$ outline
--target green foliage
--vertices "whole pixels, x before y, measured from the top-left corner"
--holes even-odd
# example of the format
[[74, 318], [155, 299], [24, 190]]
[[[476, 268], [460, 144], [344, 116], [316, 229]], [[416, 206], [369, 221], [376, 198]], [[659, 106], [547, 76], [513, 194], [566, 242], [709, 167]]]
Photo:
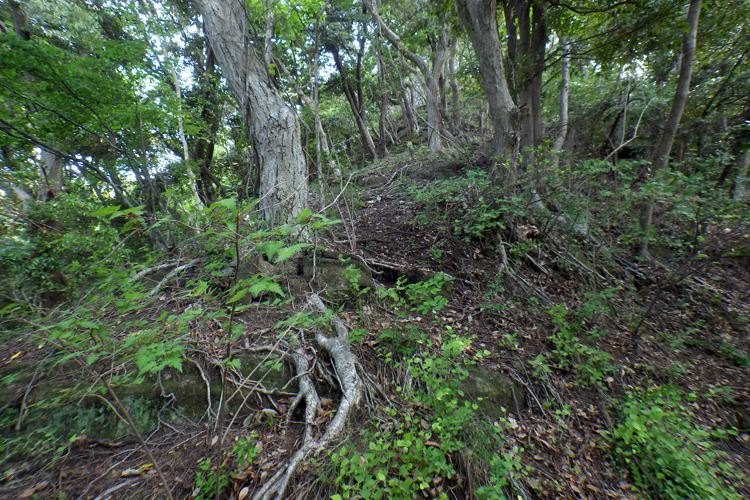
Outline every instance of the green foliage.
[[259, 450], [258, 443], [258, 435], [256, 431], [251, 431], [247, 436], [237, 439], [232, 449], [232, 453], [239, 468], [246, 468], [252, 463]]
[[[377, 296], [396, 312], [397, 317], [405, 319], [409, 316], [408, 312], [426, 315], [439, 313], [449, 301], [443, 295], [452, 278], [443, 274], [438, 274], [425, 281], [414, 283], [408, 283], [406, 277], [400, 277], [394, 288], [382, 288], [377, 290]], [[388, 329], [381, 332], [379, 340], [380, 349], [389, 358], [394, 355], [398, 358], [410, 357], [426, 345], [430, 335], [414, 325], [406, 323], [398, 330]]]
[[[141, 279], [144, 271], [150, 269], [154, 262], [133, 264], [125, 260], [132, 254], [120, 246], [111, 260], [102, 259], [114, 250], [116, 239], [113, 228], [103, 233], [113, 237], [109, 245], [89, 243], [89, 254], [77, 257], [89, 280], [81, 299], [45, 317], [34, 316], [36, 311], [17, 306], [3, 308], [2, 319], [15, 321], [21, 326], [32, 316], [36, 328], [25, 332], [29, 340], [50, 354], [40, 367], [70, 370], [73, 360], [83, 367], [90, 383], [65, 389], [62, 394], [40, 398], [29, 405], [29, 411], [39, 414], [49, 413], [92, 392], [104, 394], [103, 386], [95, 387], [104, 374], [113, 387], [131, 386], [143, 383], [149, 376], [170, 369], [181, 371], [192, 339], [191, 332], [205, 322], [220, 322], [227, 333], [224, 342], [232, 342], [242, 331], [231, 319], [230, 310], [249, 306], [239, 305], [242, 298], [249, 295], [265, 301], [285, 294], [275, 277], [256, 275], [242, 279], [220, 292], [210, 272], [236, 262], [236, 248], [259, 248], [277, 263], [304, 248], [292, 239], [302, 230], [317, 230], [331, 222], [313, 214], [302, 214], [301, 222], [272, 228], [259, 229], [248, 215], [256, 204], [227, 199], [219, 202], [192, 216], [205, 230], [194, 237], [195, 241], [227, 250], [204, 255], [208, 276], [193, 280], [194, 288], [185, 295], [199, 296], [208, 307], [192, 308], [175, 314], [166, 309], [157, 319], [143, 317], [138, 311], [161, 306], [160, 294]], [[39, 425], [26, 434], [22, 431], [6, 443], [4, 460], [16, 460], [33, 448], [38, 456], [57, 453], [69, 437], [68, 429]], [[103, 220], [138, 220], [140, 208], [122, 210], [117, 205], [91, 210], [95, 218], [85, 219], [94, 226], [108, 227]], [[251, 461], [253, 449], [248, 442], [237, 442], [235, 453], [243, 460]], [[3, 433], [17, 422], [19, 415], [11, 411], [2, 416]], [[129, 412], [138, 425], [147, 420], [137, 405]], [[4, 389], [17, 382], [19, 375], [0, 380]], [[119, 368], [110, 373], [113, 362]], [[216, 481], [208, 475], [205, 481]], [[122, 269], [111, 263], [121, 263]], [[173, 224], [163, 220], [165, 226]]]
[[485, 237], [505, 228], [505, 221], [510, 217], [521, 213], [524, 200], [518, 196], [504, 196], [491, 182], [483, 170], [469, 170], [462, 176], [436, 181], [425, 187], [410, 186], [406, 190], [414, 201], [425, 205], [429, 211], [423, 213], [425, 223], [435, 221], [428, 215], [437, 215], [437, 220], [449, 223], [453, 230], [468, 237]]
[[199, 462], [195, 480], [195, 488], [193, 492], [195, 500], [209, 500], [213, 498], [216, 490], [217, 475], [221, 491], [225, 490], [229, 483], [228, 477], [226, 473], [221, 472], [221, 468], [211, 467], [211, 459], [207, 457]]
[[[95, 272], [89, 264], [106, 258], [118, 243], [118, 230], [108, 224], [104, 224], [89, 214], [96, 205], [77, 194], [62, 193], [48, 203], [32, 203], [29, 211], [21, 221], [4, 217], [0, 209], [0, 233], [4, 233], [8, 239], [0, 247], [0, 281], [5, 289], [4, 294], [14, 299], [38, 304], [40, 298], [51, 291], [62, 297], [76, 292]], [[133, 254], [133, 248], [123, 248], [121, 257], [127, 258]]]
[[406, 317], [405, 309], [425, 315], [432, 313], [438, 313], [449, 302], [444, 295], [449, 288], [453, 278], [441, 273], [439, 273], [427, 280], [409, 284], [407, 279], [404, 275], [398, 279], [395, 287], [386, 289], [379, 289], [377, 293], [379, 298], [389, 301], [400, 317]]
[[[341, 493], [330, 497], [334, 499], [362, 498], [367, 499], [393, 498], [410, 499], [429, 492], [435, 498], [448, 498], [446, 491], [433, 489], [437, 485], [456, 476], [452, 455], [461, 452], [481, 433], [476, 404], [469, 401], [461, 388], [461, 381], [470, 376], [467, 367], [476, 362], [464, 356], [472, 343], [467, 339], [449, 332], [442, 340], [438, 352], [433, 354], [427, 353], [428, 343], [425, 337], [425, 353], [414, 356], [404, 361], [406, 369], [419, 384], [417, 389], [404, 395], [412, 401], [407, 412], [399, 414], [395, 409], [384, 409], [394, 423], [363, 434], [366, 450], [362, 451], [356, 446], [346, 446], [330, 456], [338, 474], [334, 480]], [[481, 438], [478, 453], [487, 458], [491, 472], [488, 484], [476, 492], [484, 498], [505, 498], [502, 493], [511, 475], [522, 470], [517, 450], [504, 454], [496, 454], [491, 448], [503, 444], [500, 424], [490, 430], [488, 440]]]
[[[712, 440], [729, 434], [724, 430], [708, 430], [695, 426], [681, 391], [672, 385], [627, 393], [620, 410], [620, 421], [611, 434], [606, 434], [615, 454], [622, 458], [637, 487], [648, 497], [671, 499], [741, 499], [729, 484], [730, 479], [739, 477], [723, 459], [725, 454], [715, 449]], [[695, 400], [694, 396], [688, 395], [688, 400]]]
[[[529, 363], [535, 367], [534, 374], [539, 377], [542, 373], [550, 373], [550, 363], [562, 369], [571, 369], [578, 375], [580, 383], [585, 386], [601, 384], [606, 374], [613, 370], [611, 355], [587, 344], [579, 337], [578, 332], [581, 327], [580, 323], [571, 323], [568, 319], [569, 313], [564, 305], [558, 305], [551, 308], [549, 312], [555, 325], [555, 331], [549, 338], [555, 347], [549, 354], [542, 353]], [[597, 337], [600, 333], [595, 331], [588, 335]], [[583, 308], [584, 313], [590, 308]]]

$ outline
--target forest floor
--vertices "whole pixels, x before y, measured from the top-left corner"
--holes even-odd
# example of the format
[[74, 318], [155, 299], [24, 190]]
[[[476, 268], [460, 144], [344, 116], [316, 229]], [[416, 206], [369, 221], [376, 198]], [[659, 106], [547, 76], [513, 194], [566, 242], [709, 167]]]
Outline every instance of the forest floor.
[[[563, 265], [565, 248], [575, 236], [546, 229], [540, 215], [517, 215], [508, 233], [507, 269], [499, 274], [504, 259], [492, 237], [466, 236], [454, 222], [461, 218], [462, 201], [415, 202], [404, 187], [411, 184], [423, 189], [436, 182], [425, 159], [387, 169], [383, 185], [356, 191], [356, 209], [341, 212], [347, 228], [333, 227], [334, 241], [324, 242], [328, 249], [361, 258], [372, 268], [378, 286], [393, 286], [398, 272], [445, 273], [453, 278], [448, 303], [431, 322], [427, 317], [397, 318], [391, 310], [367, 299], [346, 303], [338, 315], [352, 328], [364, 328], [366, 335], [351, 345], [363, 368], [374, 375], [389, 398], [397, 399], [392, 383], [397, 371], [385, 366], [376, 348], [382, 331], [396, 324], [412, 323], [437, 338], [448, 328], [471, 339], [471, 352], [490, 351], [478, 363], [518, 382], [524, 389], [523, 399], [507, 409], [507, 436], [502, 451], [517, 454], [523, 467], [514, 481], [520, 498], [609, 499], [636, 498], [631, 477], [616, 459], [604, 435], [617, 424], [621, 401], [629, 390], [672, 383], [691, 396], [686, 408], [698, 428], [739, 430], [715, 443], [735, 469], [746, 478], [750, 465], [750, 256], [721, 257], [726, 246], [737, 245], [719, 232], [708, 232], [704, 251], [716, 259], [658, 263], [635, 260], [622, 248], [587, 270], [586, 263]], [[157, 476], [137, 443], [131, 439], [109, 440], [80, 437], [58, 452], [62, 457], [49, 467], [30, 456], [0, 471], [0, 498], [164, 498]], [[196, 492], [198, 462], [212, 453], [210, 429], [203, 420], [162, 426], [146, 437], [177, 498], [209, 498], [208, 492]], [[261, 484], [299, 445], [303, 426], [294, 419], [253, 426], [258, 438], [257, 457], [229, 477], [231, 498], [243, 498], [243, 487]], [[586, 384], [580, 370], [600, 369], [574, 354], [567, 364], [549, 358], [549, 370], [539, 370], [535, 361], [559, 347], [550, 339], [562, 326], [577, 330], [577, 342], [611, 357], [595, 382]], [[243, 345], [269, 344], [277, 337], [277, 322], [288, 317], [289, 308], [261, 306], [239, 316], [247, 334]], [[289, 498], [326, 498], [333, 493], [331, 466], [319, 458], [316, 465], [304, 463], [290, 490]], [[191, 304], [177, 286], [164, 290], [158, 306], [131, 313], [153, 322], [166, 310], [179, 314]], [[199, 360], [218, 354], [213, 342], [219, 329], [207, 322], [194, 335], [189, 354]], [[473, 477], [456, 459], [457, 475], [450, 481], [447, 498], [465, 498]], [[0, 347], [0, 366], [19, 362], [16, 353], [29, 351], [22, 335]], [[294, 397], [280, 394], [271, 403], [263, 398], [255, 403], [259, 410], [270, 405], [283, 416]], [[363, 408], [347, 425], [350, 432], [371, 424], [373, 412]], [[324, 394], [321, 427], [333, 412], [336, 393]], [[735, 486], [740, 494], [750, 499], [750, 483], [739, 481]], [[229, 439], [247, 436], [247, 428], [238, 424]], [[561, 304], [568, 313], [550, 311]], [[200, 361], [210, 376], [213, 367]]]

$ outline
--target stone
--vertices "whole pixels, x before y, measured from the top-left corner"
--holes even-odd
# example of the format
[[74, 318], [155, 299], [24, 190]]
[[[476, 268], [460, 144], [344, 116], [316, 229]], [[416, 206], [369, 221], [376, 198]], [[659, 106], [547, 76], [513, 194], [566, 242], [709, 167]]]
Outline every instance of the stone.
[[314, 254], [308, 254], [301, 259], [299, 273], [305, 280], [309, 282], [314, 290], [333, 300], [344, 300], [357, 297], [364, 289], [374, 290], [375, 284], [373, 280], [372, 272], [369, 267], [355, 256], [338, 252], [325, 251]]
[[523, 385], [494, 370], [476, 365], [468, 367], [469, 377], [461, 382], [461, 389], [467, 394], [470, 401], [476, 402], [481, 412], [493, 418], [503, 417], [507, 411], [514, 411], [526, 409], [526, 404]]

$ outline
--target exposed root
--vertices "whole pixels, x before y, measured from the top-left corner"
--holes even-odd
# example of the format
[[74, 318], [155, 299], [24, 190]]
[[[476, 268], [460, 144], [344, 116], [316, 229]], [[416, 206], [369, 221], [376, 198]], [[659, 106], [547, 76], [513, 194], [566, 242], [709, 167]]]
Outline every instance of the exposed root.
[[[349, 347], [347, 328], [341, 320], [333, 318], [333, 326], [336, 336], [328, 337], [320, 332], [316, 332], [315, 337], [316, 341], [332, 358], [335, 370], [343, 395], [335, 416], [329, 423], [322, 437], [316, 440], [313, 436], [315, 420], [320, 409], [320, 399], [309, 375], [309, 364], [304, 348], [298, 348], [292, 355], [297, 370], [300, 390], [291, 407], [288, 414], [304, 400], [306, 405], [305, 418], [306, 429], [303, 444], [286, 464], [279, 469], [253, 496], [253, 500], [286, 499], [286, 491], [300, 464], [313, 454], [323, 449], [333, 440], [340, 436], [351, 411], [362, 400], [363, 384], [357, 370], [357, 361]], [[311, 293], [307, 303], [312, 309], [322, 313], [326, 313], [326, 308], [319, 296]]]

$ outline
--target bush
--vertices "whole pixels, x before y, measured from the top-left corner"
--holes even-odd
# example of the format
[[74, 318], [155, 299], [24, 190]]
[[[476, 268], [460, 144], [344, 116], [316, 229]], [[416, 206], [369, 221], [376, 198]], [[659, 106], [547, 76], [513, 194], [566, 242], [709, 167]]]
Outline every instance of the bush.
[[667, 386], [627, 393], [621, 412], [621, 421], [607, 437], [614, 447], [615, 454], [623, 460], [638, 489], [648, 497], [679, 500], [692, 499], [741, 499], [723, 478], [738, 477], [729, 465], [721, 461], [723, 454], [715, 449], [711, 439], [723, 437], [728, 431], [718, 430], [710, 431], [695, 426], [683, 402], [680, 390], [673, 386]]

